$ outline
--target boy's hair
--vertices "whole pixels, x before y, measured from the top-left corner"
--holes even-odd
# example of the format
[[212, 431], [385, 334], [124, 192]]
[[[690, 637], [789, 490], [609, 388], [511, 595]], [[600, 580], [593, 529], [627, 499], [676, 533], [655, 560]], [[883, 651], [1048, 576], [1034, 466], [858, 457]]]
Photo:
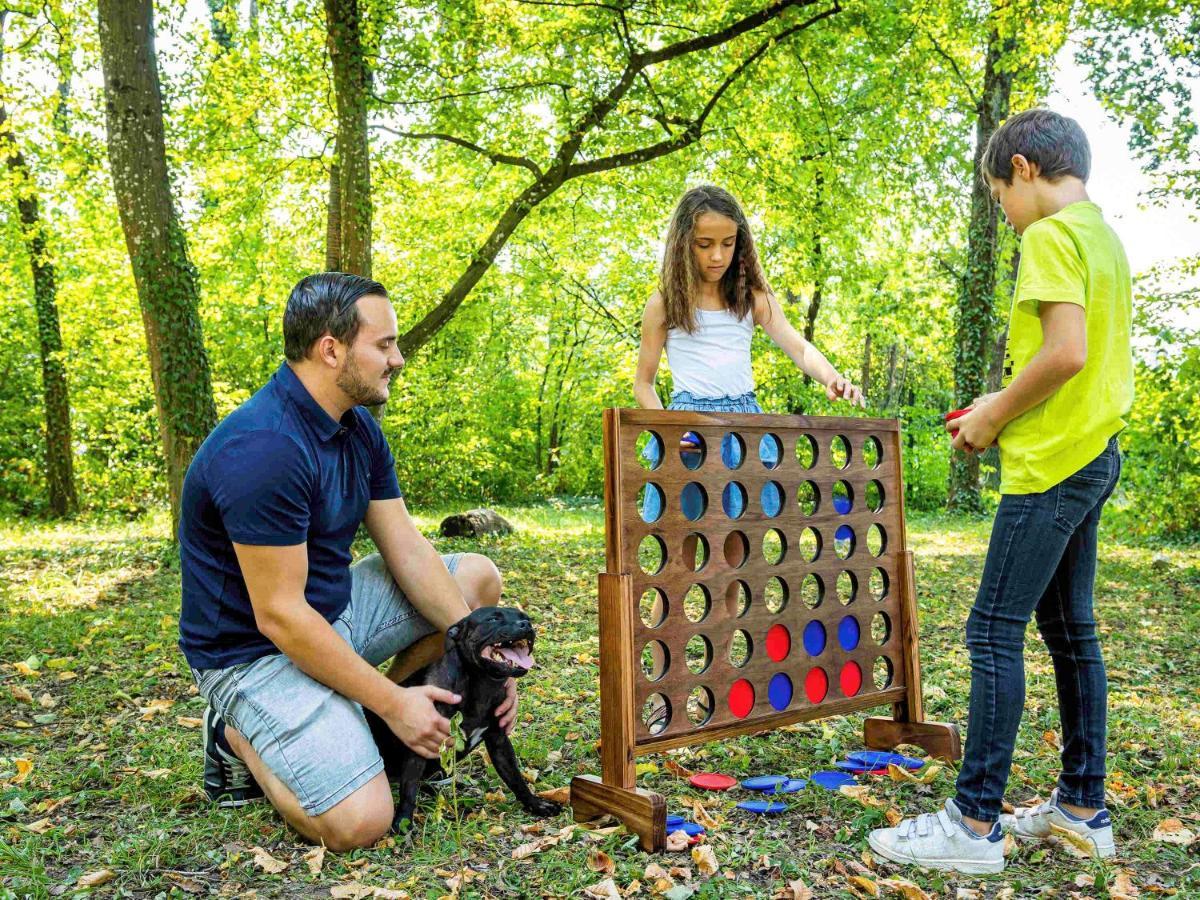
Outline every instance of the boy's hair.
[[284, 354], [288, 360], [295, 362], [307, 357], [313, 343], [327, 333], [347, 346], [353, 343], [360, 326], [360, 321], [356, 301], [366, 295], [388, 296], [385, 288], [377, 282], [358, 275], [336, 272], [326, 272], [305, 277], [295, 285], [288, 298], [283, 317]]
[[1082, 129], [1076, 121], [1047, 109], [1028, 109], [1010, 117], [991, 135], [981, 161], [982, 174], [994, 180], [1011, 184], [1013, 179], [1012, 156], [1019, 154], [1038, 166], [1041, 176], [1052, 182], [1066, 176], [1073, 176], [1086, 181], [1090, 173], [1091, 155], [1088, 141]]
[[660, 278], [659, 290], [665, 305], [665, 324], [668, 329], [679, 328], [691, 334], [696, 327], [695, 302], [701, 280], [692, 248], [692, 241], [697, 220], [703, 213], [712, 212], [733, 220], [737, 227], [733, 257], [720, 282], [720, 292], [727, 307], [741, 319], [753, 311], [753, 291], [769, 292], [747, 219], [737, 200], [724, 189], [711, 185], [701, 185], [686, 192], [680, 200], [672, 216], [668, 231]]

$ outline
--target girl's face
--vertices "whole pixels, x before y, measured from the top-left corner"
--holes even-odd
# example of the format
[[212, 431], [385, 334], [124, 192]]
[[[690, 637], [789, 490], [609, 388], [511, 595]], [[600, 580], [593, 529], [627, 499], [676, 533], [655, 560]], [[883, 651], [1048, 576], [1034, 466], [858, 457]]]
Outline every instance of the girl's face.
[[709, 211], [702, 214], [696, 220], [692, 238], [692, 247], [696, 265], [702, 279], [706, 282], [716, 283], [720, 281], [734, 259], [738, 226], [732, 219], [717, 213]]

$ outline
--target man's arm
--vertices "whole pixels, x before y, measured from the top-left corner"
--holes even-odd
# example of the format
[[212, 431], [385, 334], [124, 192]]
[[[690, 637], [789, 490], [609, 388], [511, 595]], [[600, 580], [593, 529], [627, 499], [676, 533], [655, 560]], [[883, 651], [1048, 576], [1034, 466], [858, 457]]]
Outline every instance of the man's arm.
[[457, 583], [448, 571], [434, 547], [417, 529], [402, 498], [384, 500], [371, 500], [367, 509], [365, 524], [391, 575], [416, 610], [434, 627], [443, 632], [471, 611]]
[[995, 442], [997, 436], [1010, 421], [1049, 397], [1083, 368], [1087, 359], [1086, 314], [1084, 307], [1070, 302], [1042, 302], [1037, 305], [1043, 333], [1043, 345], [1007, 388], [986, 398], [965, 415], [946, 423], [946, 431], [959, 430], [951, 445], [956, 449], [986, 448]]
[[279, 546], [233, 544], [247, 588], [259, 631], [306, 674], [378, 714], [403, 742], [424, 758], [437, 758], [442, 743], [450, 736], [449, 721], [435, 710], [434, 701], [456, 704], [462, 699], [449, 691], [433, 687], [402, 688], [392, 683], [359, 655], [305, 599], [304, 591], [308, 572], [307, 545]]

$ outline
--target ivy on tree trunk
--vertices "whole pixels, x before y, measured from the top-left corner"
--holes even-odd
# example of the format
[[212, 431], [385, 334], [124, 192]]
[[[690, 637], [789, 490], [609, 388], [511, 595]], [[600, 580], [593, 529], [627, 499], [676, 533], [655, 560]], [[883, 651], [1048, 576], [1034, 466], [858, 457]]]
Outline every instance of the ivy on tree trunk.
[[[369, 73], [362, 48], [360, 15], [357, 0], [325, 0], [327, 27], [327, 45], [332, 67], [337, 112], [336, 167], [331, 175], [330, 204], [337, 203], [338, 244], [336, 256], [340, 270], [370, 278], [371, 274], [372, 205], [368, 123]], [[329, 224], [331, 240], [335, 221], [331, 206]], [[327, 260], [334, 258], [332, 243], [327, 250]]]
[[186, 240], [174, 208], [166, 160], [162, 102], [155, 47], [152, 0], [98, 0], [99, 33], [103, 68], [109, 158], [118, 208], [141, 307], [162, 438], [174, 528], [178, 526], [183, 479], [191, 459], [217, 420], [198, 307], [199, 289], [196, 270], [188, 258]]

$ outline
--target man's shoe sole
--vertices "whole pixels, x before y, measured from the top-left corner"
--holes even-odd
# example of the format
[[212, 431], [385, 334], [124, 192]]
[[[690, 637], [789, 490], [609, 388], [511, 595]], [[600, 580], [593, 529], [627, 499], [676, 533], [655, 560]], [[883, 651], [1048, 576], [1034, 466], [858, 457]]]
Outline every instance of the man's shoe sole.
[[868, 835], [868, 842], [872, 850], [878, 855], [892, 862], [900, 864], [947, 871], [956, 871], [961, 873], [974, 875], [997, 874], [1003, 871], [1005, 867], [1005, 862], [1003, 858], [997, 862], [992, 862], [977, 860], [952, 860], [920, 861], [897, 854], [877, 843], [872, 835]]

